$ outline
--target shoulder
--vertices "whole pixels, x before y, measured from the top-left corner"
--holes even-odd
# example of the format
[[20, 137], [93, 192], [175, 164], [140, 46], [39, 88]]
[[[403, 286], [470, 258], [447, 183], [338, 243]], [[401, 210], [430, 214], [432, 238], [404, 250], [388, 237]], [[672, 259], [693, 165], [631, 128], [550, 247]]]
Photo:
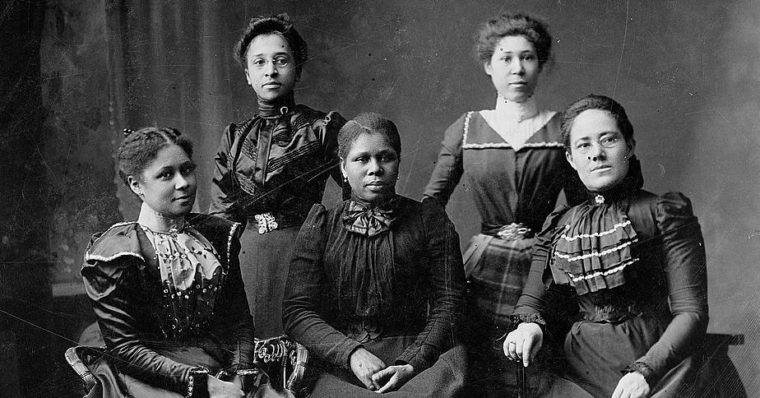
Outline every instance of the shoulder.
[[116, 223], [104, 232], [93, 235], [85, 253], [85, 267], [89, 266], [93, 266], [99, 263], [108, 263], [122, 257], [132, 257], [140, 260], [144, 260], [139, 239], [139, 225], [135, 222]]
[[243, 230], [240, 223], [231, 221], [220, 217], [205, 214], [191, 213], [187, 218], [188, 224], [206, 238], [216, 249], [220, 253], [229, 251], [233, 242], [238, 240], [242, 234]]
[[301, 128], [307, 126], [317, 129], [321, 129], [338, 130], [346, 123], [346, 119], [342, 115], [337, 112], [333, 111], [326, 113], [322, 111], [315, 110], [305, 105], [299, 104], [295, 108], [291, 117], [291, 124], [297, 128]]

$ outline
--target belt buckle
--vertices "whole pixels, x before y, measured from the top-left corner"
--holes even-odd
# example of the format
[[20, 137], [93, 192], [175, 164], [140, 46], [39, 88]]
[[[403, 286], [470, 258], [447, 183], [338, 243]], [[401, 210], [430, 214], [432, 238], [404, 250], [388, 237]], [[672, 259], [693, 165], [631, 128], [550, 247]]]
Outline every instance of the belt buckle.
[[506, 225], [502, 226], [497, 233], [498, 237], [504, 240], [512, 240], [523, 239], [530, 232], [530, 228], [518, 223], [513, 223]]
[[257, 223], [258, 229], [259, 234], [264, 234], [272, 231], [278, 228], [278, 224], [273, 214], [269, 212], [265, 213], [257, 214], [254, 217]]

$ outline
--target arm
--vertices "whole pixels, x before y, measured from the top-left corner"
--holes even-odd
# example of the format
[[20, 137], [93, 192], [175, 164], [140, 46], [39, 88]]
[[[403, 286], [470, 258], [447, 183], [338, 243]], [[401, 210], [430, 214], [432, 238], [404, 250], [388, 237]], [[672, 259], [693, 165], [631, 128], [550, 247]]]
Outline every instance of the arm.
[[320, 313], [322, 303], [329, 294], [326, 290], [327, 283], [325, 280], [322, 263], [328, 231], [326, 210], [322, 205], [316, 204], [312, 208], [296, 239], [284, 296], [283, 309], [283, 322], [286, 333], [322, 359], [336, 366], [349, 370], [349, 359], [353, 351], [361, 346], [358, 342], [349, 338], [327, 323]]
[[227, 278], [224, 289], [220, 298], [215, 305], [215, 321], [212, 333], [224, 343], [227, 350], [233, 353], [232, 360], [224, 370], [233, 374], [239, 369], [247, 369], [252, 367], [252, 356], [254, 348], [254, 326], [243, 284], [238, 256], [240, 249], [239, 236], [243, 231], [238, 227], [232, 234], [230, 253], [230, 261]]
[[154, 386], [159, 386], [183, 395], [187, 393], [190, 372], [193, 367], [173, 361], [144, 346], [140, 325], [151, 317], [145, 291], [141, 288], [138, 278], [138, 268], [146, 266], [139, 258], [128, 256], [122, 256], [108, 262], [97, 262], [93, 265], [86, 264], [82, 271], [85, 289], [92, 302], [94, 311], [110, 356], [110, 360], [122, 372]]
[[396, 364], [411, 364], [417, 374], [431, 366], [438, 358], [441, 353], [454, 346], [462, 316], [464, 288], [465, 281], [458, 235], [443, 209], [436, 204], [426, 203], [423, 207], [423, 223], [429, 240], [425, 248], [429, 259], [426, 275], [429, 281], [431, 295], [429, 300], [430, 309], [425, 328], [418, 336], [415, 342], [406, 349], [396, 360]]
[[346, 122], [345, 118], [337, 112], [331, 112], [319, 123], [322, 125], [320, 137], [323, 150], [323, 155], [326, 162], [333, 165], [330, 172], [332, 177], [339, 186], [343, 184], [341, 171], [338, 165], [339, 161], [337, 137], [340, 130]]
[[432, 173], [424, 192], [424, 199], [432, 198], [437, 200], [444, 206], [447, 204], [450, 197], [459, 182], [464, 171], [462, 160], [462, 148], [464, 128], [464, 124], [466, 115], [463, 115], [446, 130], [435, 168]]
[[703, 239], [697, 218], [693, 214], [690, 201], [684, 196], [678, 193], [669, 193], [662, 196], [657, 202], [655, 213], [658, 228], [662, 236], [665, 263], [664, 267], [668, 285], [670, 306], [673, 317], [660, 339], [640, 358], [628, 368], [643, 374], [649, 384], [652, 388], [664, 374], [694, 351], [695, 344], [700, 343], [706, 332], [708, 321], [706, 262]]
[[236, 194], [237, 188], [233, 179], [234, 170], [232, 166], [233, 159], [229, 158], [230, 151], [236, 129], [235, 124], [231, 124], [226, 128], [214, 157], [214, 167], [210, 192], [211, 201], [208, 213], [214, 215], [235, 221], [243, 221], [235, 214]]

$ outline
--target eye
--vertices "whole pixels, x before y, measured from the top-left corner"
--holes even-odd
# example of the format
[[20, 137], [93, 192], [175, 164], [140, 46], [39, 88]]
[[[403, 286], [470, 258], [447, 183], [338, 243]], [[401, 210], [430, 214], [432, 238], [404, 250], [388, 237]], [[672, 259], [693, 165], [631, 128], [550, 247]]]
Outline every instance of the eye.
[[194, 164], [189, 164], [184, 166], [180, 169], [180, 173], [184, 176], [187, 176], [193, 173], [196, 168], [196, 165]]
[[368, 156], [363, 155], [355, 158], [354, 161], [362, 163], [364, 163], [368, 162], [369, 159]]
[[257, 58], [252, 61], [252, 65], [257, 66], [262, 66], [265, 64], [265, 60], [261, 58]]
[[281, 56], [283, 57], [276, 57], [274, 61], [277, 66], [281, 66], [282, 67], [287, 66], [290, 62], [289, 58], [287, 57]]
[[157, 179], [166, 180], [172, 179], [171, 178], [173, 174], [171, 171], [167, 170], [160, 172]]
[[395, 154], [389, 153], [385, 153], [380, 156], [380, 160], [383, 162], [391, 162], [396, 160], [396, 158]]
[[614, 136], [609, 136], [605, 137], [601, 140], [601, 144], [606, 147], [609, 147], [614, 145], [621, 139], [616, 135], [612, 135]]
[[584, 142], [577, 144], [575, 148], [579, 151], [582, 152], [587, 152], [591, 146], [589, 142]]
[[536, 56], [533, 54], [527, 54], [527, 55], [522, 56], [523, 60], [532, 61], [536, 59]]

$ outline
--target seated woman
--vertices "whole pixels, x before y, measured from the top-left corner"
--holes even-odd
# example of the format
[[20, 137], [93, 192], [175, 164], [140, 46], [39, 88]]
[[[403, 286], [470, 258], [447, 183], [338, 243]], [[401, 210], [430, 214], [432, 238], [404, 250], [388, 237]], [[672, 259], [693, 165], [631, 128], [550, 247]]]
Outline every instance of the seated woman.
[[90, 392], [89, 397], [179, 397], [184, 396], [243, 397], [240, 377], [251, 365], [253, 345], [253, 324], [242, 283], [238, 261], [240, 231], [238, 224], [216, 217], [190, 213], [196, 194], [195, 165], [192, 160], [192, 143], [173, 129], [145, 128], [128, 134], [117, 152], [120, 177], [143, 202], [137, 222], [117, 223], [102, 234], [95, 235], [86, 252], [82, 273], [86, 291], [91, 300], [108, 352], [90, 367], [99, 384]]
[[310, 350], [318, 360], [308, 366], [316, 374], [312, 397], [359, 397], [388, 392], [392, 396], [452, 396], [462, 387], [466, 355], [463, 348], [456, 343], [463, 299], [464, 278], [458, 235], [442, 208], [433, 202], [425, 204], [395, 194], [401, 151], [399, 134], [394, 123], [378, 114], [365, 113], [346, 123], [340, 131], [338, 139], [342, 173], [350, 186], [352, 198], [328, 210], [320, 204], [314, 205], [296, 240], [283, 307], [283, 321], [287, 333]]
[[[543, 395], [569, 397], [670, 397], [703, 396], [694, 390], [695, 376], [700, 366], [699, 346], [705, 336], [708, 319], [706, 265], [702, 234], [689, 200], [678, 192], [658, 196], [641, 189], [643, 182], [639, 163], [634, 154], [633, 128], [622, 106], [608, 97], [590, 95], [572, 103], [562, 116], [561, 125], [568, 160], [588, 190], [588, 199], [580, 205], [555, 211], [546, 221], [535, 250], [530, 277], [514, 312], [514, 317], [523, 322], [504, 341], [504, 355], [528, 366], [544, 343], [544, 336], [559, 337], [565, 359], [560, 376]], [[549, 299], [553, 292], [565, 298], [559, 302], [572, 303], [577, 313], [569, 330], [558, 334], [550, 318], [558, 309]]]

